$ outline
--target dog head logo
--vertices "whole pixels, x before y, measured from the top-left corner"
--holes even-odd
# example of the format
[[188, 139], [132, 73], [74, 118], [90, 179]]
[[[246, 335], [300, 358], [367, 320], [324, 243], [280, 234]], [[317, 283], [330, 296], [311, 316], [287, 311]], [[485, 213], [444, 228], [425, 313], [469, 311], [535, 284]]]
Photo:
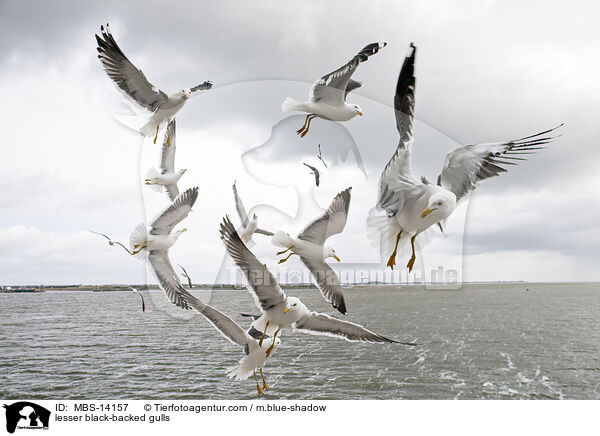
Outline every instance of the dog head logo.
[[31, 402], [21, 401], [23, 402], [17, 402], [10, 405], [2, 405], [6, 410], [6, 428], [9, 433], [14, 433], [16, 428], [33, 429], [47, 429], [49, 425], [50, 411], [43, 407]]

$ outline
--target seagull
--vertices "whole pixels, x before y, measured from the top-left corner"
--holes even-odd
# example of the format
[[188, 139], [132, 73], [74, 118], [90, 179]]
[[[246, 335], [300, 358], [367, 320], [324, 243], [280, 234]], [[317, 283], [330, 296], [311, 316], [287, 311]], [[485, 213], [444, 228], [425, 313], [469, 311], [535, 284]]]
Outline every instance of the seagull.
[[[238, 365], [232, 366], [226, 369], [228, 373], [229, 378], [235, 378], [235, 380], [247, 380], [252, 373], [256, 382], [258, 396], [262, 395], [264, 390], [270, 390], [263, 373], [263, 368], [275, 348], [280, 345], [280, 338], [274, 338], [272, 339], [266, 338], [260, 341], [251, 336], [228, 316], [216, 309], [194, 297], [188, 292], [182, 289], [181, 296], [188, 306], [192, 308], [201, 314], [227, 339], [232, 343], [239, 345], [243, 348], [245, 356], [239, 361]], [[262, 389], [259, 384], [256, 372], [258, 367], [262, 380]]]
[[[255, 320], [247, 333], [258, 340], [261, 348], [266, 337], [276, 338], [281, 329], [290, 326], [295, 330], [306, 333], [336, 337], [355, 342], [401, 343], [407, 345], [417, 345], [413, 343], [403, 343], [390, 339], [368, 330], [363, 326], [334, 318], [324, 314], [309, 311], [299, 298], [286, 296], [281, 288], [265, 265], [261, 263], [243, 243], [228, 217], [225, 217], [220, 227], [221, 237], [229, 254], [237, 265], [242, 271], [248, 283], [248, 289], [255, 298], [256, 305], [262, 312], [261, 316]], [[266, 349], [267, 356], [271, 353], [273, 344]]]
[[117, 241], [112, 241], [111, 238], [104, 234], [97, 232], [89, 230], [92, 233], [102, 236], [108, 240], [108, 244], [111, 246], [119, 245], [120, 246], [130, 254], [132, 254], [132, 252], [126, 247], [121, 243]]
[[138, 289], [128, 286], [127, 286], [131, 291], [139, 295], [141, 299], [142, 308], [142, 312], [145, 312], [145, 302], [143, 296], [139, 291]]
[[166, 133], [161, 150], [160, 157], [160, 174], [155, 168], [151, 168], [148, 172], [145, 180], [145, 184], [150, 186], [157, 191], [161, 191], [164, 186], [171, 201], [175, 199], [179, 194], [179, 190], [176, 184], [179, 180], [188, 169], [183, 169], [175, 172], [174, 165], [176, 146], [176, 120], [172, 119], [168, 125], [168, 132], [170, 132], [170, 143], [169, 140], [169, 135]]
[[320, 181], [320, 174], [318, 170], [314, 167], [305, 163], [302, 164], [304, 165], [310, 169], [311, 169], [311, 175], [312, 173], [315, 177], [315, 183], [318, 188]]
[[295, 238], [282, 231], [276, 233], [271, 240], [274, 245], [283, 247], [287, 249], [276, 253], [280, 255], [290, 251], [286, 258], [280, 259], [279, 263], [285, 262], [294, 254], [298, 255], [303, 263], [310, 271], [324, 298], [343, 314], [346, 314], [346, 306], [339, 279], [333, 269], [324, 260], [331, 257], [340, 262], [339, 258], [333, 248], [324, 245], [325, 241], [331, 236], [342, 232], [346, 224], [351, 195], [351, 188], [347, 188], [336, 196], [327, 210], [323, 215], [312, 222]]
[[309, 100], [305, 102], [299, 102], [288, 97], [282, 104], [282, 112], [298, 111], [308, 113], [304, 124], [296, 133], [302, 137], [307, 134], [312, 120], [316, 117], [334, 121], [347, 121], [358, 115], [362, 117], [363, 113], [359, 105], [346, 103], [347, 94], [363, 84], [350, 78], [360, 63], [365, 61], [371, 56], [375, 54], [388, 44], [384, 43], [372, 43], [366, 46], [346, 64], [314, 82], [309, 92]]
[[249, 218], [236, 188], [236, 182], [234, 182], [233, 187], [234, 198], [237, 212], [242, 223], [241, 237], [243, 242], [251, 247], [255, 244], [252, 238], [253, 234], [256, 233], [262, 234], [268, 236], [273, 236], [272, 232], [258, 228], [257, 219], [259, 218], [254, 213], [252, 219]]
[[190, 289], [193, 288], [192, 280], [191, 278], [184, 267], [178, 264], [178, 266], [182, 269], [183, 273], [183, 276], [187, 279], [188, 283]]
[[318, 158], [323, 164], [325, 168], [329, 168], [328, 167], [322, 156], [321, 147], [319, 143], [318, 146]]
[[[562, 124], [552, 129], [511, 141], [468, 145], [457, 147], [446, 155], [441, 172], [435, 185], [429, 183], [424, 179], [418, 180], [411, 171], [411, 154], [413, 139], [413, 127], [415, 100], [415, 85], [414, 66], [416, 47], [411, 43], [408, 55], [405, 59], [398, 79], [394, 101], [397, 129], [400, 135], [399, 143], [395, 152], [385, 167], [380, 177], [378, 197], [376, 207], [371, 210], [367, 222], [372, 236], [378, 233], [380, 248], [384, 255], [391, 252], [387, 265], [393, 270], [399, 245], [403, 247], [410, 241], [412, 254], [407, 266], [411, 272], [416, 258], [415, 251], [415, 239], [432, 226], [444, 222], [451, 215], [460, 201], [466, 198], [479, 182], [507, 171], [502, 165], [514, 165], [520, 161], [526, 160], [523, 156], [544, 148], [543, 146], [557, 137], [546, 135], [560, 128]], [[377, 216], [380, 211], [385, 211], [385, 216]]]
[[149, 263], [160, 285], [172, 303], [180, 307], [187, 309], [185, 301], [181, 296], [182, 287], [179, 279], [173, 269], [168, 254], [168, 250], [187, 229], [172, 231], [174, 227], [188, 215], [198, 196], [198, 187], [187, 189], [181, 194], [163, 211], [150, 223], [150, 232], [148, 233], [144, 223], [137, 225], [130, 237], [130, 244], [133, 255], [141, 255], [145, 257], [146, 251]]
[[[184, 105], [189, 97], [195, 92], [207, 90], [213, 86], [210, 80], [194, 87], [183, 89], [170, 95], [158, 89], [148, 81], [142, 71], [129, 61], [118, 45], [110, 32], [108, 23], [105, 27], [101, 25], [101, 37], [96, 34], [98, 57], [108, 75], [125, 94], [140, 107], [151, 114], [147, 122], [139, 131], [143, 136], [151, 136], [156, 129], [154, 140], [155, 144], [158, 135], [159, 127], [174, 118], [176, 114]], [[170, 143], [169, 129], [167, 129], [167, 139]]]

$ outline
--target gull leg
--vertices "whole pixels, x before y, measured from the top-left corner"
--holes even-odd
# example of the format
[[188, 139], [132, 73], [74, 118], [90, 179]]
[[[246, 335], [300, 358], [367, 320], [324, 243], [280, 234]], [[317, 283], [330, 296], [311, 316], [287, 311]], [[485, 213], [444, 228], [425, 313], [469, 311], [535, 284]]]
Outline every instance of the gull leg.
[[311, 118], [308, 119], [308, 123], [305, 129], [301, 134], [300, 136], [303, 137], [308, 133], [311, 121], [315, 118], [316, 118], [316, 115], [311, 115]]
[[277, 335], [281, 329], [278, 329], [275, 333], [273, 337], [273, 340], [271, 345], [267, 348], [266, 353], [266, 357], [268, 358], [273, 350], [275, 341]]
[[415, 234], [411, 239], [412, 253], [411, 257], [407, 265], [408, 269], [409, 267], [409, 272], [411, 272], [413, 268], [416, 258], [415, 251], [414, 242], [417, 235]]
[[257, 390], [259, 396], [263, 394], [263, 391], [259, 385], [255, 370], [254, 371], [254, 377], [256, 382]]
[[159, 124], [157, 124], [156, 133], [154, 140], [154, 144], [156, 144], [156, 142], [159, 130]]
[[267, 321], [265, 327], [265, 329], [259, 341], [259, 347], [262, 347], [262, 345], [264, 338], [266, 334], [269, 323], [269, 321]]
[[281, 255], [294, 248], [293, 244], [292, 247], [291, 245], [288, 249], [281, 251], [277, 252], [276, 255]]
[[[134, 255], [138, 253], [142, 250], [146, 248], [146, 244], [141, 244], [138, 249], [132, 252], [131, 254]], [[139, 246], [137, 245], [135, 246], [134, 247], [134, 248]]]
[[304, 125], [298, 130], [297, 129], [297, 134], [301, 134], [304, 130], [305, 129], [309, 118], [311, 114], [308, 114], [306, 117]]
[[280, 264], [288, 260], [292, 255], [297, 254], [292, 252], [285, 258], [284, 259], [280, 259], [278, 263]]
[[401, 238], [402, 230], [398, 233], [397, 237], [394, 250], [389, 259], [387, 263], [387, 267], [388, 265], [393, 271], [393, 267], [395, 264], [395, 258], [397, 253], [397, 249], [400, 238]]
[[268, 391], [269, 389], [269, 387], [264, 377], [263, 371], [262, 370], [262, 366], [260, 369], [260, 373], [262, 378], [263, 384], [263, 389]]
[[171, 146], [170, 131], [169, 124], [167, 124], [167, 145], [170, 146]]

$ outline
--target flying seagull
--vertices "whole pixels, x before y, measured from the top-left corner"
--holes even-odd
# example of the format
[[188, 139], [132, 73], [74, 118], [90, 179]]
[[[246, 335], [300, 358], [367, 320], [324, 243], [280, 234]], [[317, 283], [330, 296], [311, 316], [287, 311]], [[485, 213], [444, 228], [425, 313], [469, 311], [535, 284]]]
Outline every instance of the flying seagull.
[[97, 232], [89, 230], [92, 233], [102, 236], [107, 239], [108, 243], [110, 246], [114, 246], [116, 245], [120, 246], [130, 254], [132, 254], [132, 252], [126, 247], [121, 243], [117, 241], [112, 241], [111, 238], [104, 234]]
[[322, 155], [321, 148], [320, 144], [318, 144], [318, 159], [322, 162], [326, 169], [328, 167]]
[[[466, 198], [479, 182], [507, 171], [501, 165], [514, 165], [520, 161], [527, 160], [522, 156], [536, 152], [557, 137], [548, 135], [563, 125], [512, 141], [460, 146], [449, 152], [446, 156], [436, 185], [430, 184], [425, 180], [418, 180], [413, 174], [411, 168], [411, 154], [413, 139], [413, 127], [415, 100], [415, 85], [414, 66], [416, 47], [411, 42], [409, 54], [405, 59], [398, 79], [394, 101], [397, 129], [400, 135], [399, 143], [395, 152], [381, 174], [376, 207], [371, 210], [367, 223], [372, 231], [371, 235], [378, 234], [380, 250], [384, 256], [390, 253], [387, 265], [393, 269], [395, 259], [399, 246], [405, 249], [410, 238], [411, 257], [407, 265], [410, 273], [415, 261], [415, 239], [432, 226], [445, 221], [452, 213], [460, 201]], [[384, 211], [386, 215], [378, 216], [379, 211]]]
[[258, 218], [254, 213], [252, 219], [249, 218], [241, 199], [237, 191], [236, 182], [234, 182], [233, 187], [234, 198], [237, 212], [242, 223], [241, 236], [243, 242], [251, 247], [255, 244], [252, 238], [253, 234], [256, 233], [262, 234], [268, 236], [273, 236], [272, 232], [258, 228], [257, 222]]
[[[243, 243], [228, 217], [226, 217], [220, 227], [221, 237], [229, 254], [245, 276], [248, 284], [248, 288], [255, 298], [256, 305], [262, 312], [261, 316], [254, 321], [248, 332], [253, 337], [259, 340], [260, 347], [267, 336], [275, 338], [281, 329], [290, 326], [295, 330], [302, 332], [328, 336], [333, 336], [350, 341], [391, 343], [395, 341], [368, 330], [361, 325], [337, 319], [324, 314], [309, 311], [299, 298], [286, 296], [281, 288], [265, 265], [261, 263]], [[272, 350], [271, 346], [266, 351], [268, 355]], [[415, 345], [409, 342], [405, 345]]]
[[[96, 35], [98, 56], [107, 74], [128, 97], [144, 110], [151, 114], [148, 120], [139, 131], [144, 136], [155, 134], [154, 141], [155, 144], [160, 126], [174, 118], [177, 112], [183, 107], [190, 95], [196, 92], [211, 89], [212, 83], [208, 81], [191, 88], [186, 88], [169, 95], [157, 88], [148, 81], [142, 71], [129, 61], [118, 45], [110, 32], [108, 23], [105, 27], [101, 25], [101, 36]], [[167, 138], [169, 142], [169, 129], [167, 129]]]
[[171, 264], [168, 254], [168, 250], [187, 229], [172, 231], [174, 227], [188, 215], [198, 196], [198, 187], [187, 189], [181, 194], [163, 211], [150, 223], [150, 232], [148, 233], [144, 223], [137, 225], [130, 237], [130, 245], [134, 255], [145, 256], [146, 252], [149, 263], [160, 285], [172, 303], [187, 310], [187, 305], [181, 295], [181, 283]]
[[139, 291], [138, 289], [128, 286], [127, 286], [131, 291], [139, 295], [141, 299], [142, 308], [142, 312], [145, 312], [145, 302], [143, 296]]
[[[274, 338], [272, 339], [266, 338], [260, 341], [251, 336], [229, 317], [225, 314], [194, 297], [189, 293], [182, 289], [181, 296], [188, 306], [192, 308], [201, 314], [228, 340], [232, 343], [242, 347], [245, 355], [237, 365], [227, 368], [228, 376], [237, 380], [247, 380], [252, 373], [256, 382], [257, 390], [259, 396], [263, 394], [263, 390], [270, 390], [263, 373], [263, 368], [275, 348], [280, 345], [280, 338]], [[259, 384], [256, 373], [258, 367], [262, 380], [262, 389]]]
[[191, 277], [189, 275], [184, 267], [178, 264], [178, 266], [182, 269], [183, 273], [183, 276], [186, 278], [190, 289], [193, 288], [193, 285]]
[[165, 188], [171, 201], [175, 199], [179, 194], [179, 190], [177, 184], [179, 180], [188, 169], [183, 169], [176, 172], [174, 164], [176, 148], [176, 120], [172, 119], [167, 126], [170, 133], [170, 143], [169, 140], [169, 135], [166, 133], [161, 150], [160, 157], [160, 172], [153, 168], [148, 171], [144, 184], [151, 186], [155, 190], [160, 191]]
[[320, 174], [318, 170], [314, 167], [305, 163], [302, 163], [311, 170], [311, 175], [312, 173], [315, 177], [315, 183], [318, 188], [320, 181]]
[[346, 224], [351, 196], [351, 188], [347, 188], [336, 196], [327, 210], [324, 214], [312, 222], [295, 238], [282, 231], [276, 233], [272, 239], [274, 245], [286, 248], [287, 249], [276, 253], [280, 255], [290, 251], [287, 257], [280, 260], [279, 264], [286, 261], [294, 254], [298, 255], [303, 263], [310, 271], [324, 298], [343, 314], [347, 311], [342, 290], [336, 273], [324, 260], [331, 257], [340, 262], [339, 258], [333, 248], [324, 245], [326, 240], [331, 236], [342, 232]]
[[309, 100], [305, 102], [299, 102], [288, 97], [282, 104], [282, 112], [298, 111], [308, 113], [304, 124], [297, 132], [302, 138], [307, 134], [312, 120], [316, 117], [334, 121], [347, 121], [358, 115], [362, 116], [363, 112], [358, 105], [346, 103], [347, 94], [363, 84], [350, 78], [360, 63], [365, 61], [388, 44], [384, 43], [371, 43], [365, 47], [346, 64], [314, 82], [309, 92]]

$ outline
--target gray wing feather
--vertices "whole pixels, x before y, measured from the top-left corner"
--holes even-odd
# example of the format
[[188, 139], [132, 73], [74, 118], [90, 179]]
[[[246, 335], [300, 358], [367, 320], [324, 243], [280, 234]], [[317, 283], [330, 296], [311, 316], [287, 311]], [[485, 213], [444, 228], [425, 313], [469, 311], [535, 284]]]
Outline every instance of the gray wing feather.
[[[169, 122], [168, 126], [168, 130], [169, 134], [165, 133], [164, 140], [161, 148], [160, 161], [160, 168], [162, 173], [175, 171], [175, 167], [176, 137], [176, 123], [175, 118]], [[167, 141], [170, 135], [170, 146]]]
[[258, 227], [255, 231], [255, 233], [263, 234], [264, 235], [269, 236], [273, 236], [274, 234], [275, 233], [259, 228]]
[[286, 298], [286, 296], [266, 266], [259, 261], [254, 255], [245, 245], [240, 238], [229, 218], [226, 216], [220, 226], [220, 234], [222, 239], [229, 254], [240, 269], [241, 269], [249, 284], [252, 292], [256, 298], [258, 307], [265, 311], [283, 302]]
[[304, 240], [311, 242], [318, 245], [323, 245], [326, 239], [335, 234], [342, 232], [346, 224], [349, 208], [351, 196], [351, 187], [339, 193], [336, 196], [327, 210], [323, 215], [311, 223], [299, 234], [298, 238]]
[[391, 343], [395, 341], [370, 331], [361, 325], [336, 319], [324, 314], [311, 312], [311, 314], [302, 318], [291, 326], [300, 331], [321, 335], [332, 336], [355, 342], [370, 342]]
[[249, 221], [249, 219], [246, 211], [244, 207], [241, 199], [237, 191], [236, 184], [236, 182], [234, 182], [233, 187], [234, 197], [235, 201], [236, 209], [241, 221], [244, 228], [248, 225]]
[[184, 289], [179, 279], [174, 271], [168, 256], [168, 252], [164, 250], [150, 250], [148, 256], [148, 260], [161, 287], [171, 302], [179, 307], [185, 309], [189, 309], [187, 302], [183, 297]]
[[317, 187], [319, 186], [320, 182], [320, 174], [317, 168], [314, 167], [306, 163], [303, 163], [305, 166], [312, 170], [313, 175], [314, 173], [315, 179], [315, 183]]
[[190, 91], [193, 93], [199, 91], [208, 90], [212, 88], [212, 83], [209, 81], [208, 81], [203, 82], [203, 83], [191, 88]]
[[163, 234], [169, 234], [175, 225], [176, 225], [188, 215], [198, 196], [198, 188], [196, 187], [187, 190], [175, 198], [175, 200], [150, 223], [151, 229], [150, 233], [154, 235]]
[[390, 215], [395, 215], [404, 205], [407, 194], [411, 193], [419, 184], [411, 172], [411, 156], [413, 137], [413, 128], [415, 101], [415, 84], [414, 67], [416, 48], [412, 42], [410, 46], [411, 51], [405, 59], [398, 78], [394, 101], [396, 124], [399, 135], [399, 142], [395, 152], [385, 167], [380, 177], [377, 208], [385, 211]]
[[115, 82], [117, 86], [139, 105], [143, 108], [153, 112], [165, 102], [168, 98], [166, 94], [152, 85], [146, 78], [142, 71], [137, 68], [132, 64], [119, 47], [111, 34], [107, 23], [106, 28], [101, 25], [101, 31], [102, 37], [96, 35], [98, 56], [105, 70], [110, 78]]
[[256, 341], [251, 337], [236, 323], [227, 315], [194, 297], [188, 292], [184, 290], [182, 293], [182, 299], [192, 308], [201, 314], [226, 338], [231, 342], [244, 347], [250, 342]]
[[347, 95], [354, 90], [362, 86], [362, 82], [351, 79], [350, 79], [346, 87], [345, 92], [344, 99], [347, 98]]
[[169, 197], [169, 199], [173, 201], [180, 193], [177, 184], [171, 184], [167, 185], [164, 185], [165, 188]]
[[313, 83], [309, 93], [309, 100], [313, 102], [325, 102], [336, 105], [343, 103], [347, 93], [356, 88], [356, 82], [349, 86], [352, 88], [348, 92], [347, 88], [352, 75], [360, 63], [365, 61], [371, 56], [375, 54], [387, 44], [385, 43], [373, 43], [366, 46], [346, 64], [334, 71], [322, 77]]
[[343, 314], [346, 314], [347, 310], [343, 294], [338, 277], [334, 270], [324, 261], [315, 261], [307, 258], [301, 257], [301, 260], [309, 270], [313, 276], [324, 298], [336, 309]]
[[543, 146], [548, 144], [559, 136], [546, 135], [555, 131], [564, 124], [551, 129], [519, 139], [501, 143], [474, 144], [458, 147], [447, 154], [445, 158], [443, 168], [438, 180], [441, 186], [453, 192], [457, 196], [457, 201], [463, 198], [473, 190], [479, 182], [507, 171], [502, 165], [515, 165], [517, 161], [527, 160], [522, 156], [547, 148]]

